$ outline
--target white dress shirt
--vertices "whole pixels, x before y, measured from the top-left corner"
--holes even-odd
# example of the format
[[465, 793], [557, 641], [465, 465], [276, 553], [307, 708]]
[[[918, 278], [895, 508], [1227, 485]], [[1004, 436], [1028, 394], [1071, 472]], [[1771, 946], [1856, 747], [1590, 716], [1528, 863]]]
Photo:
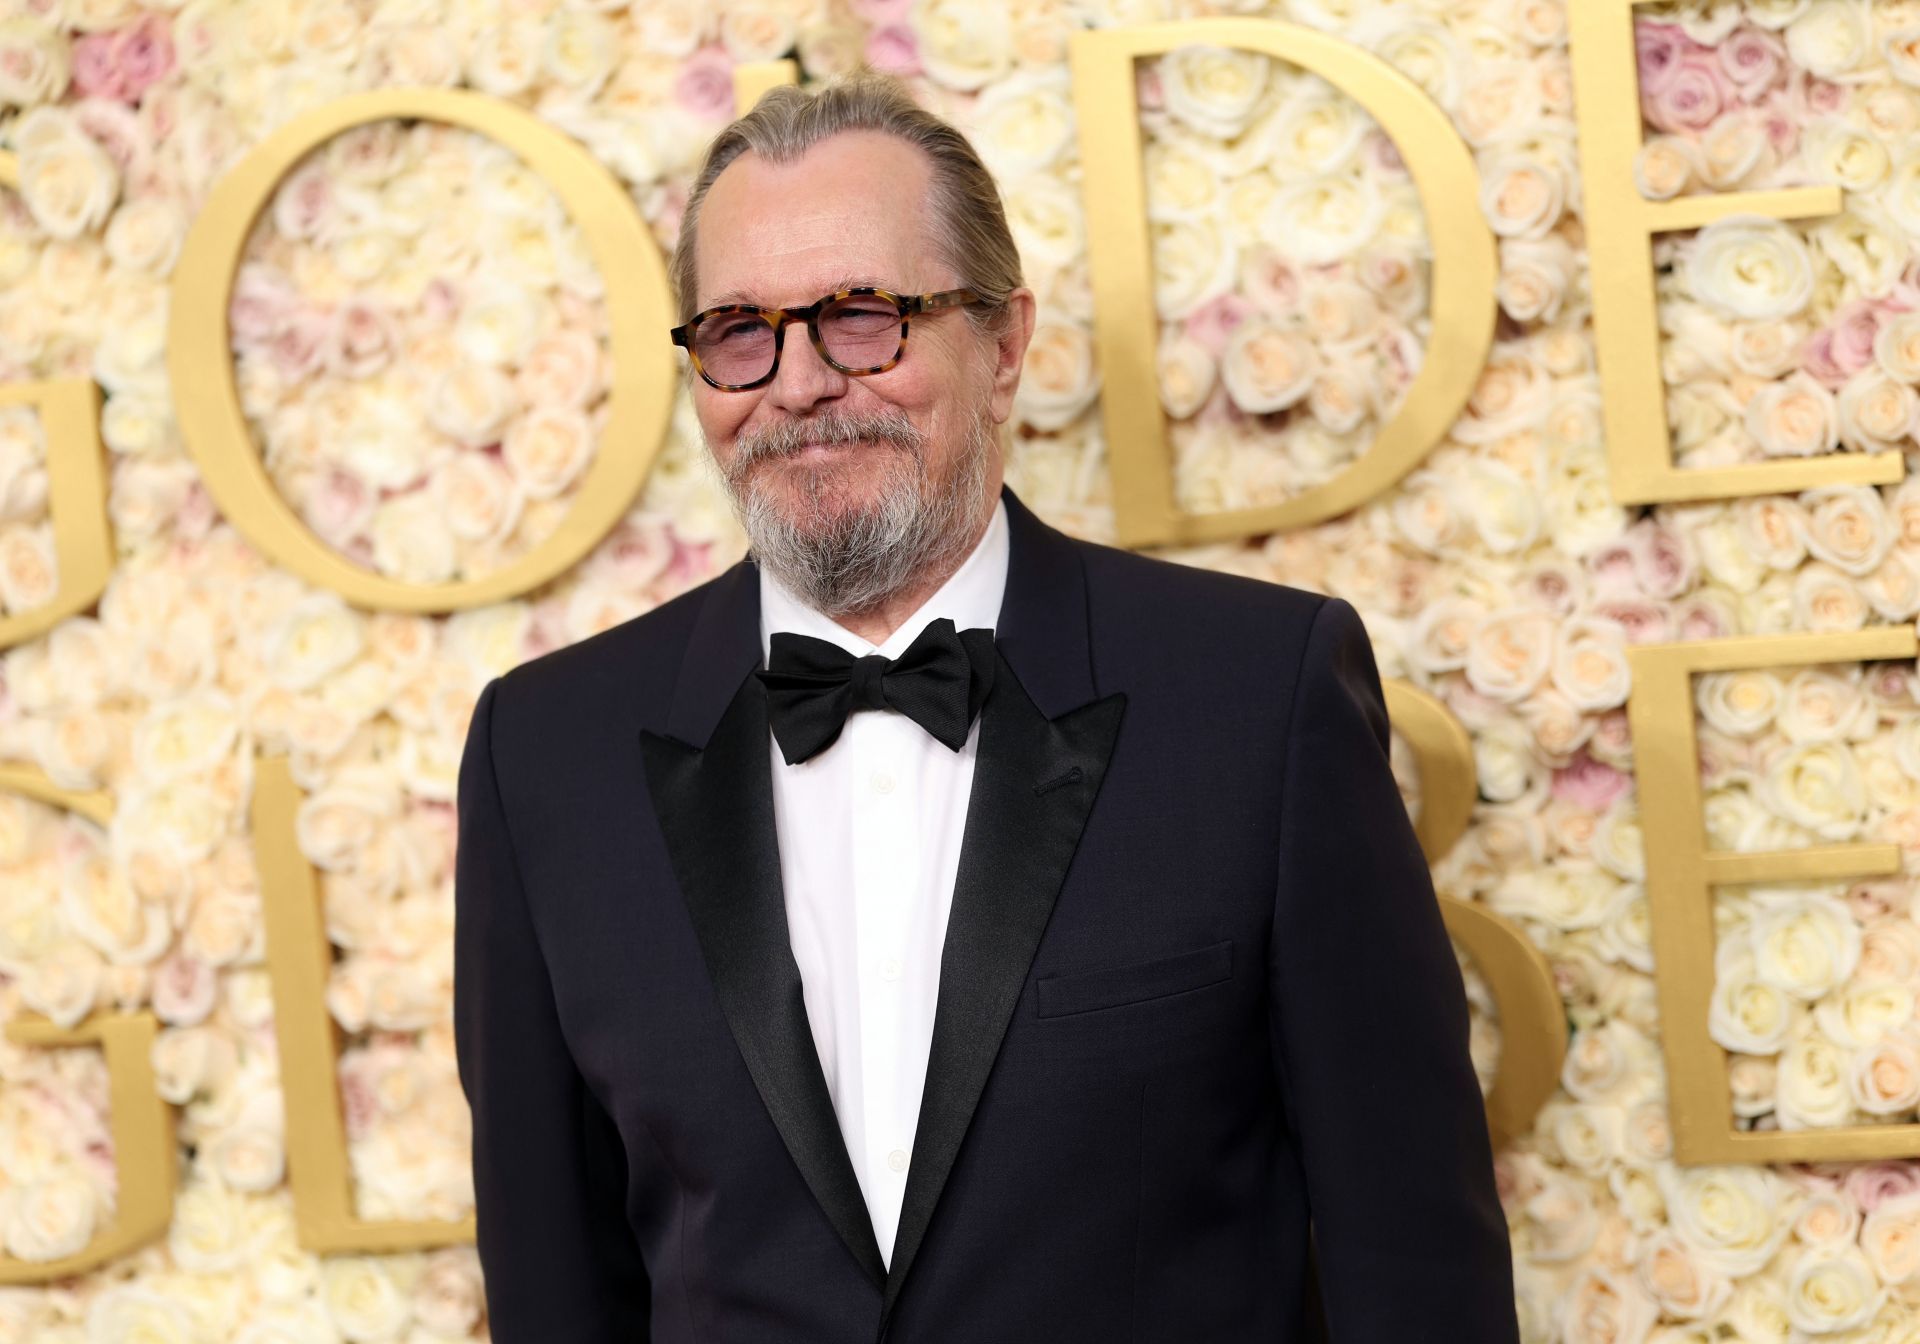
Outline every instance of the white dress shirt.
[[[868, 1208], [883, 1260], [890, 1262], [915, 1135], [936, 1007], [939, 969], [975, 762], [980, 720], [974, 720], [963, 748], [955, 753], [897, 710], [862, 710], [851, 713], [835, 742], [806, 761], [789, 766], [769, 734], [776, 830], [790, 943], [800, 973], [810, 1028], [846, 1147]], [[959, 630], [996, 626], [1009, 562], [1005, 503], [999, 503], [980, 541], [951, 577], [878, 647], [797, 600], [762, 569], [760, 579], [762, 656], [768, 655], [773, 631], [790, 631], [826, 639], [856, 655], [899, 656], [930, 621], [948, 616]]]

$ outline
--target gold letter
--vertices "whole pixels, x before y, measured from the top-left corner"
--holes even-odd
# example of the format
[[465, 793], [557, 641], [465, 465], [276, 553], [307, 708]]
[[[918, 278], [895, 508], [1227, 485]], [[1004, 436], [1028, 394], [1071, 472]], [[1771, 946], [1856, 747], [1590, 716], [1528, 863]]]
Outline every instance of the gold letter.
[[0, 406], [35, 403], [47, 442], [48, 510], [53, 526], [58, 585], [52, 600], [33, 610], [0, 617], [0, 648], [10, 647], [45, 632], [64, 618], [92, 607], [105, 588], [115, 559], [106, 509], [106, 473], [98, 430], [99, 398], [97, 386], [89, 379], [60, 380], [0, 387]]
[[746, 114], [766, 91], [774, 87], [795, 84], [798, 80], [798, 65], [792, 58], [772, 61], [738, 64], [732, 69], [736, 116]]
[[[151, 1059], [158, 1024], [150, 1013], [95, 1015], [66, 1031], [39, 1017], [25, 1017], [7, 1024], [7, 1037], [17, 1044], [53, 1049], [98, 1043], [102, 1049], [109, 1075], [109, 1118], [117, 1175], [116, 1209], [111, 1224], [80, 1251], [56, 1260], [41, 1262], [19, 1260], [0, 1254], [0, 1285], [48, 1282], [91, 1270], [160, 1237], [170, 1223], [177, 1156], [174, 1149], [171, 1111], [159, 1097]], [[59, 788], [38, 770], [20, 766], [0, 766], [0, 791], [17, 793], [84, 816], [105, 826], [113, 806], [104, 791], [75, 792]]]
[[368, 1221], [354, 1214], [345, 1124], [338, 1079], [338, 1038], [325, 998], [331, 951], [321, 915], [321, 894], [315, 873], [298, 847], [295, 825], [300, 796], [283, 755], [258, 756], [250, 815], [262, 901], [284, 1106], [288, 1172], [300, 1245], [316, 1252], [393, 1252], [474, 1241], [474, 1215], [455, 1221]]
[[1892, 844], [1836, 844], [1769, 852], [1720, 852], [1706, 849], [1691, 677], [1697, 673], [1875, 659], [1913, 659], [1920, 648], [1911, 624], [1849, 633], [1760, 636], [1630, 647], [1633, 688], [1628, 706], [1648, 872], [1647, 891], [1676, 1163], [1847, 1161], [1920, 1155], [1920, 1125], [1858, 1126], [1815, 1130], [1738, 1132], [1733, 1129], [1726, 1052], [1711, 1038], [1708, 1023], [1715, 978], [1715, 935], [1711, 900], [1714, 887], [1774, 881], [1812, 883], [1898, 873], [1900, 849]]
[[[1474, 962], [1497, 1003], [1503, 1043], [1496, 1076], [1485, 1102], [1490, 1131], [1496, 1148], [1530, 1130], [1537, 1111], [1557, 1087], [1567, 1043], [1566, 1016], [1547, 960], [1517, 925], [1477, 904], [1442, 895], [1439, 903], [1449, 934]], [[1415, 829], [1429, 863], [1442, 857], [1466, 830], [1477, 792], [1476, 771], [1468, 732], [1439, 700], [1403, 681], [1387, 680], [1383, 687], [1391, 721], [1414, 752], [1421, 780], [1422, 809]]]
[[1782, 460], [1709, 468], [1676, 469], [1671, 459], [1660, 356], [1650, 241], [1657, 233], [1695, 229], [1732, 214], [1756, 214], [1783, 220], [1838, 213], [1842, 205], [1839, 187], [1825, 186], [1680, 197], [1660, 202], [1645, 200], [1635, 182], [1634, 161], [1642, 140], [1632, 0], [1579, 0], [1567, 6], [1590, 272], [1596, 349], [1613, 496], [1622, 503], [1646, 503], [1794, 492], [1825, 485], [1894, 483], [1904, 475], [1901, 453], [1838, 454], [1815, 460]]
[[[348, 95], [281, 126], [218, 182], [189, 232], [171, 283], [168, 368], [181, 429], [216, 502], [247, 539], [291, 571], [364, 607], [437, 613], [500, 601], [537, 587], [568, 569], [597, 543], [625, 512], [657, 454], [669, 419], [676, 372], [665, 333], [673, 310], [659, 253], [623, 188], [583, 147], [516, 106], [462, 90], [400, 89]], [[251, 441], [233, 380], [229, 335], [229, 295], [249, 230], [284, 173], [315, 145], [360, 124], [395, 117], [427, 118], [473, 129], [505, 145], [546, 177], [586, 239], [609, 296], [614, 375], [604, 432], [571, 511], [545, 540], [514, 562], [484, 577], [438, 584], [409, 584], [366, 571], [311, 534], [274, 486]]]
[[[1125, 546], [1216, 541], [1305, 526], [1349, 511], [1402, 478], [1439, 442], [1471, 394], [1492, 342], [1497, 264], [1493, 238], [1479, 210], [1475, 163], [1444, 114], [1411, 80], [1364, 50], [1311, 29], [1267, 20], [1215, 18], [1074, 33], [1070, 51], [1082, 164], [1105, 428], [1118, 541]], [[1410, 168], [1424, 211], [1434, 256], [1432, 327], [1423, 365], [1397, 414], [1380, 429], [1372, 447], [1341, 473], [1278, 504], [1202, 514], [1183, 513], [1177, 506], [1156, 363], [1156, 310], [1140, 136], [1134, 96], [1134, 60], [1197, 42], [1260, 52], [1304, 66], [1342, 89], [1374, 114]]]

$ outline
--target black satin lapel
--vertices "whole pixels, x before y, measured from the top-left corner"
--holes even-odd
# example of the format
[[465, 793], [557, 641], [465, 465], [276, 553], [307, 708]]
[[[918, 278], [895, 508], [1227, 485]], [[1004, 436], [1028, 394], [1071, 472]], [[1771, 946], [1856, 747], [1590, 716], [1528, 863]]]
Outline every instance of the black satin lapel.
[[1125, 694], [1115, 693], [1050, 720], [1035, 705], [1003, 658], [983, 708], [974, 775], [941, 963], [936, 1015], [922, 1099], [884, 1301], [883, 1317], [893, 1309], [967, 1131], [1107, 767], [1124, 710]]
[[765, 691], [756, 677], [746, 676], [703, 750], [643, 729], [641, 736], [643, 761], [653, 804], [724, 1014], [764, 1104], [807, 1185], [863, 1270], [878, 1287], [886, 1274], [863, 1197], [843, 1140], [809, 1027], [799, 972], [790, 950], [774, 820]]

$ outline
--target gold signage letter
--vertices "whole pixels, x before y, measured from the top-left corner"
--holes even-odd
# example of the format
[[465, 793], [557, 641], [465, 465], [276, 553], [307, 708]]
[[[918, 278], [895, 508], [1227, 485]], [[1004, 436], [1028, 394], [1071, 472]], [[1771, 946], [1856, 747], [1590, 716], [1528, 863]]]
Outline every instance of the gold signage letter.
[[1830, 844], [1785, 851], [1730, 852], [1707, 850], [1694, 714], [1693, 674], [1874, 659], [1913, 659], [1920, 648], [1911, 624], [1845, 633], [1760, 636], [1630, 647], [1633, 689], [1628, 705], [1647, 864], [1647, 889], [1675, 1159], [1684, 1164], [1867, 1160], [1920, 1155], [1920, 1125], [1857, 1126], [1795, 1131], [1734, 1131], [1726, 1053], [1711, 1037], [1707, 1023], [1716, 975], [1712, 888], [1767, 882], [1818, 883], [1898, 873], [1901, 850], [1894, 844]]
[[1596, 349], [1613, 496], [1624, 505], [1795, 492], [1833, 484], [1893, 484], [1904, 475], [1901, 453], [1840, 453], [1816, 459], [1789, 459], [1707, 468], [1678, 468], [1672, 463], [1661, 370], [1651, 239], [1661, 232], [1696, 229], [1732, 214], [1754, 214], [1785, 220], [1833, 214], [1841, 210], [1841, 190], [1830, 185], [1647, 200], [1637, 188], [1633, 165], [1642, 140], [1632, 0], [1578, 0], [1567, 5], [1584, 207], [1585, 238], [1590, 264]]
[[[1477, 904], [1442, 895], [1439, 903], [1449, 934], [1475, 963], [1498, 1005], [1503, 1044], [1495, 1081], [1486, 1099], [1488, 1123], [1496, 1148], [1529, 1131], [1540, 1107], [1555, 1091], [1567, 1048], [1567, 1018], [1547, 960], [1517, 925]], [[1466, 830], [1478, 790], [1469, 734], [1439, 700], [1403, 681], [1389, 680], [1382, 684], [1391, 721], [1415, 753], [1421, 781], [1422, 807], [1415, 829], [1429, 863], [1442, 857]]]
[[[1441, 439], [1471, 394], [1491, 346], [1495, 317], [1496, 247], [1478, 205], [1477, 167], [1444, 113], [1406, 76], [1357, 46], [1307, 28], [1270, 20], [1213, 18], [1073, 33], [1069, 44], [1083, 173], [1103, 417], [1111, 473], [1117, 539], [1124, 546], [1218, 541], [1306, 526], [1351, 510], [1400, 479]], [[1155, 356], [1157, 319], [1134, 76], [1135, 59], [1201, 43], [1259, 52], [1303, 66], [1342, 89], [1375, 116], [1410, 168], [1423, 208], [1434, 256], [1432, 328], [1422, 367], [1399, 410], [1361, 457], [1331, 479], [1276, 504], [1201, 514], [1183, 512], [1177, 505]]]
[[736, 116], [746, 114], [765, 92], [774, 87], [798, 83], [798, 65], [792, 58], [771, 61], [747, 63], [734, 66], [733, 74]]
[[[150, 1013], [96, 1015], [67, 1030], [35, 1015], [7, 1023], [7, 1037], [17, 1044], [48, 1049], [98, 1044], [103, 1052], [109, 1074], [109, 1118], [117, 1175], [116, 1209], [111, 1224], [78, 1252], [52, 1261], [27, 1261], [0, 1255], [0, 1285], [43, 1283], [87, 1272], [136, 1249], [165, 1233], [171, 1218], [176, 1165], [171, 1111], [160, 1098], [151, 1060], [158, 1024]], [[76, 792], [59, 788], [36, 768], [0, 765], [0, 792], [17, 793], [84, 816], [105, 826], [113, 807], [105, 791]]]
[[[658, 250], [623, 188], [582, 146], [517, 106], [464, 91], [408, 87], [349, 95], [300, 116], [278, 129], [218, 181], [185, 240], [171, 283], [168, 368], [181, 428], [211, 494], [233, 524], [259, 548], [292, 572], [363, 607], [442, 613], [504, 600], [537, 587], [567, 570], [596, 544], [629, 508], [664, 440], [677, 373], [665, 335], [674, 311]], [[408, 584], [366, 571], [312, 535], [275, 487], [251, 440], [235, 387], [230, 356], [229, 297], [248, 234], [282, 176], [309, 151], [344, 130], [387, 118], [426, 118], [466, 127], [504, 144], [545, 177], [584, 234], [608, 295], [614, 375], [602, 441], [579, 486], [576, 503], [550, 536], [514, 562], [484, 577], [436, 584]]]
[[255, 842], [281, 1074], [289, 1182], [293, 1191], [298, 1239], [304, 1248], [318, 1252], [396, 1252], [474, 1241], [474, 1215], [456, 1221], [369, 1221], [354, 1214], [345, 1123], [338, 1078], [338, 1034], [325, 1000], [331, 952], [322, 917], [320, 889], [314, 871], [299, 849], [294, 825], [301, 796], [283, 755], [258, 756], [249, 819]]
[[46, 382], [0, 386], [0, 406], [23, 404], [35, 405], [47, 440], [48, 510], [53, 527], [58, 583], [53, 599], [38, 608], [0, 617], [0, 648], [10, 647], [45, 632], [61, 620], [91, 607], [105, 589], [115, 558], [106, 507], [107, 489], [103, 447], [98, 432], [99, 392], [89, 379], [64, 379]]

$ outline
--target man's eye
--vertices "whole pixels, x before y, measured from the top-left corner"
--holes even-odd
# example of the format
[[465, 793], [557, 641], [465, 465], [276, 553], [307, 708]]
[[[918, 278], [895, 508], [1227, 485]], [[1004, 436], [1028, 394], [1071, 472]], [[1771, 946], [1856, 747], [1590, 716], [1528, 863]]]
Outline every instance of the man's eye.
[[828, 311], [826, 318], [831, 325], [853, 333], [875, 333], [885, 330], [899, 322], [899, 315], [896, 309], [889, 305], [842, 305]]
[[724, 320], [709, 324], [709, 330], [703, 333], [704, 339], [716, 343], [767, 334], [766, 324], [757, 320], [741, 319]]

